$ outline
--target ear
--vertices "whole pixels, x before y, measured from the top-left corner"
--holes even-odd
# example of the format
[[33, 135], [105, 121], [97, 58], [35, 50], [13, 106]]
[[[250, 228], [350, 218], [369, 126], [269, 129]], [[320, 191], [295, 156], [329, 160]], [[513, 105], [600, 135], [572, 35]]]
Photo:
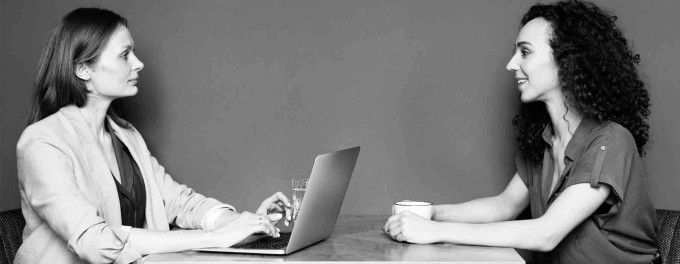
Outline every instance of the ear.
[[75, 72], [77, 77], [85, 81], [89, 81], [91, 77], [90, 72], [91, 74], [91, 71], [87, 65], [84, 64], [86, 63], [80, 63], [76, 65], [76, 67]]

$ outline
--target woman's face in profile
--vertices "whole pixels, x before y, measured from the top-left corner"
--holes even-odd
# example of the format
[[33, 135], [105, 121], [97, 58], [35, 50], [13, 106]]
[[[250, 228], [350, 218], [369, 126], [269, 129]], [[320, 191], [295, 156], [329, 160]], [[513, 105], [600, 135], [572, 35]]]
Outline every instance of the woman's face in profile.
[[558, 68], [555, 63], [553, 57], [552, 50], [549, 44], [550, 37], [552, 30], [550, 24], [542, 18], [537, 18], [530, 21], [522, 27], [517, 37], [513, 55], [505, 68], [509, 71], [513, 71], [521, 94], [521, 102], [547, 101], [561, 94], [559, 87]]
[[87, 84], [87, 88], [91, 92], [90, 96], [94, 96], [108, 98], [112, 100], [117, 98], [135, 95], [138, 91], [137, 85], [138, 74], [144, 65], [134, 54], [134, 42], [128, 29], [124, 26], [119, 26], [110, 38], [95, 63], [85, 66], [89, 69], [90, 78]]

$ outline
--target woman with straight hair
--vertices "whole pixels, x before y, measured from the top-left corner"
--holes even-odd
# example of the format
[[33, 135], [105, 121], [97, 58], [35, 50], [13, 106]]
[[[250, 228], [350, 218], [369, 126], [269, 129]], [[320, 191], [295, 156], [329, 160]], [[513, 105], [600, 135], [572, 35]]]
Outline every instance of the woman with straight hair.
[[[17, 145], [18, 172], [22, 211], [26, 222], [22, 243], [15, 258], [15, 263], [128, 263], [138, 261], [146, 254], [181, 251], [193, 248], [231, 246], [251, 234], [261, 232], [274, 237], [280, 236], [276, 225], [283, 217], [286, 226], [291, 218], [291, 206], [287, 197], [279, 192], [264, 200], [255, 213], [243, 212], [238, 214], [232, 206], [204, 196], [175, 181], [150, 153], [140, 133], [130, 124], [115, 114], [110, 106], [113, 100], [134, 95], [138, 92], [137, 82], [144, 65], [135, 54], [134, 43], [124, 18], [111, 11], [98, 8], [79, 8], [67, 14], [53, 31], [40, 59], [28, 123]], [[171, 225], [190, 230], [169, 231]]]
[[[649, 95], [637, 73], [638, 56], [633, 52], [615, 22], [616, 18], [591, 3], [579, 1], [561, 1], [549, 4], [536, 4], [523, 16], [521, 29], [514, 44], [513, 54], [506, 67], [515, 76], [523, 104], [513, 122], [518, 132], [519, 152], [516, 158], [517, 171], [503, 192], [496, 196], [477, 199], [465, 203], [436, 205], [432, 222], [407, 212], [391, 216], [383, 228], [394, 240], [415, 243], [449, 242], [463, 244], [519, 248], [534, 251], [538, 263], [615, 263], [620, 264], [649, 263], [658, 258], [657, 221], [654, 208], [647, 190], [646, 179], [640, 159], [648, 139]], [[525, 208], [530, 208], [531, 220], [515, 220]]]

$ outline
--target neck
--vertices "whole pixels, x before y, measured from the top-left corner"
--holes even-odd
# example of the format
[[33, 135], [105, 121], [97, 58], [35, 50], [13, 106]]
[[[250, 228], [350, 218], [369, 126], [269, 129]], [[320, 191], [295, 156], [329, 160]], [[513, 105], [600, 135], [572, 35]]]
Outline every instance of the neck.
[[554, 100], [556, 101], [546, 102], [546, 107], [550, 117], [554, 135], [554, 139], [563, 146], [566, 146], [569, 141], [572, 137], [580, 123], [582, 119], [581, 115], [572, 108], [566, 105], [564, 100]]
[[106, 119], [106, 115], [111, 103], [111, 100], [101, 100], [100, 98], [90, 97], [89, 96], [85, 105], [79, 108], [94, 135], [101, 141], [104, 139], [104, 123]]

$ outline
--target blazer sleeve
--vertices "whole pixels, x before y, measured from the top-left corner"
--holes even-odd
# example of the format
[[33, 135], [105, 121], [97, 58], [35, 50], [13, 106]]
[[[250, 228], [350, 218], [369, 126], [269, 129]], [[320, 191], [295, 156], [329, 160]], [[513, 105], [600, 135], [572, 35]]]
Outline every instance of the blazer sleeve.
[[103, 217], [99, 215], [97, 208], [87, 200], [79, 188], [74, 175], [74, 160], [65, 152], [65, 148], [48, 140], [34, 137], [29, 137], [19, 141], [17, 148], [18, 171], [20, 188], [24, 190], [31, 207], [47, 224], [58, 235], [66, 241], [68, 249], [90, 263], [129, 263], [143, 257], [128, 241], [130, 226], [112, 226], [106, 223]]
[[228, 204], [225, 204], [213, 198], [208, 198], [185, 185], [177, 182], [168, 174], [163, 166], [159, 164], [156, 158], [151, 155], [143, 138], [137, 130], [132, 127], [132, 135], [136, 142], [143, 150], [145, 155], [150, 158], [151, 166], [153, 173], [154, 180], [161, 194], [169, 223], [178, 227], [186, 229], [205, 229], [202, 224], [207, 212], [216, 207], [228, 208], [236, 212], [234, 207]]
[[181, 228], [190, 229], [205, 229], [202, 225], [203, 219], [207, 212], [212, 208], [222, 206], [235, 210], [231, 205], [224, 204], [217, 200], [212, 198], [208, 198], [196, 192], [187, 186], [174, 181], [172, 177], [166, 172], [164, 167], [152, 156], [151, 161], [153, 167], [155, 180], [163, 198], [168, 219], [168, 222]]

